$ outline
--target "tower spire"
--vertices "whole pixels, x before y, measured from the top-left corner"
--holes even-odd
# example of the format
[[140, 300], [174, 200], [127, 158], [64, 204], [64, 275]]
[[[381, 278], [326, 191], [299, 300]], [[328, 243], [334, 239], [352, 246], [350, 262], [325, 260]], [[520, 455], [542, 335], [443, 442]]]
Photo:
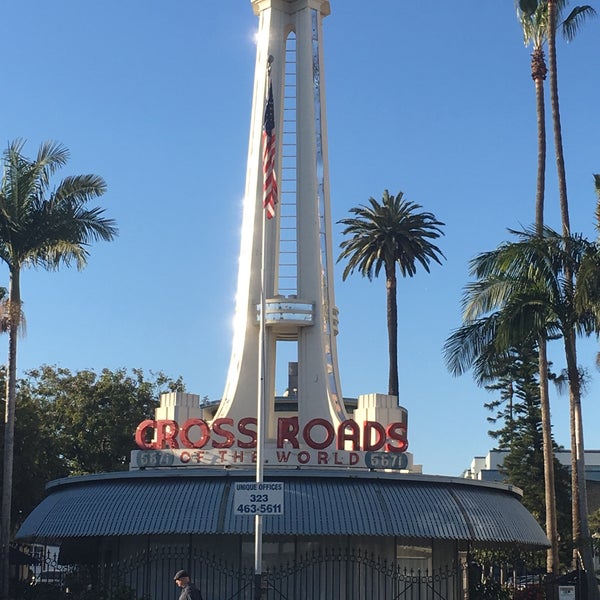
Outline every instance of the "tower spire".
[[[251, 0], [259, 25], [245, 193], [232, 353], [224, 393], [216, 417], [237, 419], [256, 415], [256, 395], [259, 364], [261, 296], [264, 292], [264, 382], [266, 438], [273, 439], [276, 369], [287, 372], [287, 364], [278, 364], [278, 356], [284, 356], [290, 345], [295, 348], [298, 366], [298, 417], [300, 428], [311, 419], [322, 418], [335, 425], [348, 418], [343, 404], [337, 361], [337, 310], [334, 303], [326, 116], [322, 40], [322, 20], [330, 11], [329, 1], [321, 0]], [[278, 188], [277, 207], [265, 223], [265, 212], [270, 206], [265, 197], [268, 156], [263, 151], [263, 132], [267, 117], [265, 112], [271, 100], [275, 133], [274, 168]]]

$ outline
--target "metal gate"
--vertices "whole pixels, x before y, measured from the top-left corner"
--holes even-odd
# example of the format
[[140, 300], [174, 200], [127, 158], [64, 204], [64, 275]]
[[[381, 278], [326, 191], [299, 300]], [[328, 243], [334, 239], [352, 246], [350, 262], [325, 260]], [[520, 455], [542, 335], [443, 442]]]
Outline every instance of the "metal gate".
[[[41, 599], [56, 600], [174, 600], [178, 597], [178, 590], [173, 581], [173, 573], [182, 568], [187, 569], [205, 600], [255, 600], [255, 577], [251, 565], [242, 565], [233, 558], [219, 556], [185, 546], [157, 546], [119, 560], [108, 561], [92, 565], [74, 565], [61, 567], [61, 580], [56, 582], [52, 591], [46, 586], [29, 586], [22, 597], [33, 600]], [[333, 549], [308, 553], [291, 562], [268, 569], [262, 575], [263, 600], [396, 600], [458, 600], [463, 598], [464, 570], [461, 565], [451, 566], [433, 571], [413, 571], [401, 568], [398, 564], [360, 550], [338, 550]]]
[[270, 600], [327, 600], [331, 599], [358, 600], [370, 599], [393, 600], [456, 600], [461, 597], [462, 585], [462, 570], [460, 566], [447, 567], [433, 571], [409, 570], [393, 562], [359, 550], [330, 550], [307, 555], [292, 564], [271, 569], [265, 574], [265, 599]]

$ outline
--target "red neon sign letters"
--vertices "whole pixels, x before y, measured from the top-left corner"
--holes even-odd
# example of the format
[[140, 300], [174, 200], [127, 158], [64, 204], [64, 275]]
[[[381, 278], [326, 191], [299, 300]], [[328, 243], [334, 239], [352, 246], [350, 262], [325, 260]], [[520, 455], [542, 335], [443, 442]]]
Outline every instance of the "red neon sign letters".
[[[301, 429], [297, 417], [286, 417], [277, 419], [277, 448], [300, 448], [302, 444], [316, 450], [321, 450], [329, 448], [338, 450], [363, 451], [405, 452], [408, 447], [406, 423], [399, 422], [391, 423], [386, 426], [374, 421], [364, 421], [362, 428], [353, 420], [345, 420], [336, 428], [329, 422], [324, 419], [312, 419]], [[229, 418], [219, 418], [209, 423], [203, 419], [195, 418], [189, 419], [181, 426], [173, 420], [144, 420], [137, 427], [135, 437], [139, 449], [192, 448], [190, 449], [211, 448], [221, 449], [232, 448], [251, 449], [256, 447], [256, 417], [246, 417], [236, 422]]]

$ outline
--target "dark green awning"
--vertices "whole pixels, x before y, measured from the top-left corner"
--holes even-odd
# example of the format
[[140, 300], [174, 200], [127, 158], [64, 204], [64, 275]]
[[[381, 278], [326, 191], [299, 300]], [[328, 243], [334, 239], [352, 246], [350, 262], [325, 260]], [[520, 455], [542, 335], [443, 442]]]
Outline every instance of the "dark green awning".
[[[395, 536], [411, 539], [464, 540], [479, 544], [518, 544], [527, 547], [548, 547], [548, 541], [542, 529], [520, 501], [520, 493], [506, 485], [455, 478], [387, 473], [339, 473], [308, 471], [268, 471], [264, 480], [284, 481], [284, 514], [263, 519], [264, 533], [276, 535], [336, 535]], [[18, 540], [58, 541], [84, 537], [189, 534], [253, 534], [254, 517], [234, 515], [234, 482], [253, 479], [252, 472], [185, 468], [181, 469], [135, 471], [62, 479], [48, 484], [48, 495], [27, 518], [16, 535]]]

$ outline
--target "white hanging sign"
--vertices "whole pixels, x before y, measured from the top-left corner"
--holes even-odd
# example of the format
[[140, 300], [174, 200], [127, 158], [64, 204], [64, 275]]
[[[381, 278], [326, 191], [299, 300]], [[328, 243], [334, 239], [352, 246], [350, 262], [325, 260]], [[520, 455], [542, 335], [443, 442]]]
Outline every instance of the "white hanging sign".
[[284, 482], [235, 482], [234, 495], [234, 514], [239, 515], [260, 515], [264, 516], [273, 515], [281, 515], [284, 511]]

